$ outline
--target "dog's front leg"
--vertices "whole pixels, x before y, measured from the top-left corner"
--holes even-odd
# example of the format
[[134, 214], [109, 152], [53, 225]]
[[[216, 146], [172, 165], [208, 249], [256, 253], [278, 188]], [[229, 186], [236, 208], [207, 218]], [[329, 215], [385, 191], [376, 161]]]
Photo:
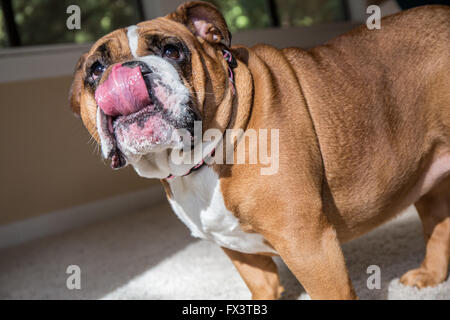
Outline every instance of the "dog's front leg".
[[267, 234], [266, 237], [278, 252], [291, 271], [292, 271], [312, 299], [358, 299], [355, 293], [348, 274], [343, 255], [334, 227], [330, 225], [328, 221], [323, 214], [319, 214], [315, 215], [310, 212], [305, 219], [299, 219], [294, 223], [287, 224], [283, 233]]
[[278, 299], [283, 291], [284, 289], [280, 284], [277, 267], [272, 258], [269, 256], [257, 254], [247, 254], [221, 247], [231, 260], [252, 294], [252, 299], [259, 300]]

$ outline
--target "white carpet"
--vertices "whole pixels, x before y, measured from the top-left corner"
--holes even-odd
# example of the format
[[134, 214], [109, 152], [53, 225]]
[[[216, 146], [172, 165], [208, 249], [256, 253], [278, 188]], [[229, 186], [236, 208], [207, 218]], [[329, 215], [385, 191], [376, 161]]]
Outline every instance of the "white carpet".
[[[187, 230], [171, 211], [168, 205], [162, 205], [151, 210], [118, 217], [59, 235], [0, 251], [0, 299], [250, 299], [250, 294], [231, 263], [222, 251], [215, 244], [191, 238]], [[345, 245], [344, 249], [352, 280], [360, 299], [450, 299], [450, 280], [436, 287], [422, 290], [404, 287], [397, 280], [404, 272], [419, 265], [424, 253], [424, 245], [420, 222], [415, 212], [411, 211], [360, 239]], [[286, 289], [283, 299], [307, 298], [302, 288], [281, 261], [277, 259], [283, 284]], [[66, 267], [73, 264], [81, 267], [81, 290], [68, 290], [66, 286]], [[381, 268], [381, 290], [368, 290], [366, 284], [368, 266], [374, 264]]]

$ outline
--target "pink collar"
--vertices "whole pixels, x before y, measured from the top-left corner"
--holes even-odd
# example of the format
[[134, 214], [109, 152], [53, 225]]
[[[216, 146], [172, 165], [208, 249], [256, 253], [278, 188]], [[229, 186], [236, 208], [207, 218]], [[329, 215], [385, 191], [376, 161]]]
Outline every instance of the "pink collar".
[[234, 74], [233, 69], [237, 67], [237, 63], [233, 56], [232, 56], [231, 52], [225, 49], [224, 48], [223, 53], [224, 58], [227, 62], [228, 64], [228, 78], [230, 82], [233, 93], [234, 94], [236, 94], [236, 92], [234, 80]]
[[[224, 59], [227, 61], [228, 67], [228, 78], [230, 82], [233, 95], [237, 94], [236, 93], [235, 85], [234, 80], [234, 74], [233, 69], [237, 67], [237, 62], [234, 58], [230, 51], [229, 51], [225, 49], [222, 50]], [[180, 176], [186, 176], [195, 171], [199, 169], [204, 165], [205, 165], [205, 159], [207, 158], [203, 158], [200, 162], [190, 169], [184, 174]], [[176, 177], [175, 175], [169, 174], [170, 175], [164, 179], [169, 180], [170, 180]], [[211, 153], [207, 156], [209, 157], [214, 156], [215, 150], [214, 148]]]
[[[205, 157], [196, 165], [187, 171], [185, 174], [181, 175], [182, 176], [186, 176], [195, 171], [201, 168], [206, 163], [205, 161], [206, 157]], [[170, 180], [176, 177], [178, 177], [171, 174], [169, 176], [164, 179], [169, 180]], [[211, 153], [207, 156], [209, 157], [214, 156], [215, 150], [214, 148]]]

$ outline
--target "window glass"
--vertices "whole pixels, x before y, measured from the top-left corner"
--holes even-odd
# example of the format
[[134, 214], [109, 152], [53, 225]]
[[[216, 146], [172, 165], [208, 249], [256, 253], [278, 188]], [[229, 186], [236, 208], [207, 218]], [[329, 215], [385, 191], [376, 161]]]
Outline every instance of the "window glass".
[[346, 20], [346, 10], [344, 1], [340, 0], [317, 0], [309, 1], [287, 0], [276, 0], [277, 3], [281, 26], [309, 26], [315, 24], [339, 21]]
[[1, 5], [0, 7], [0, 48], [3, 47], [7, 46], [8, 40], [4, 24], [3, 11]]
[[[20, 40], [20, 44], [24, 46], [33, 45], [39, 45], [61, 43], [83, 43], [96, 40], [103, 35], [115, 29], [137, 23], [141, 20], [141, 14], [138, 0], [51, 0], [12, 0], [12, 6], [14, 14], [14, 19]], [[77, 30], [69, 30], [66, 25], [66, 20], [71, 15], [65, 12], [70, 5], [78, 5], [81, 10], [81, 29]], [[5, 44], [0, 33], [0, 45]]]
[[266, 0], [207, 0], [214, 4], [221, 11], [225, 18], [231, 32], [244, 29], [251, 29], [268, 27], [272, 25], [268, 3]]
[[[82, 43], [94, 41], [103, 35], [121, 27], [125, 27], [143, 20], [141, 11], [140, 0], [3, 0], [2, 4], [11, 3], [13, 23], [8, 23], [9, 29], [17, 30], [14, 42], [24, 46], [64, 43]], [[315, 24], [346, 20], [347, 15], [345, 0], [206, 0], [217, 6], [224, 15], [231, 32], [241, 30], [283, 26], [309, 26]], [[65, 13], [69, 5], [78, 5], [81, 10], [81, 30], [69, 30], [65, 24], [70, 14]], [[7, 47], [11, 41], [8, 36], [4, 14], [0, 6], [0, 47]]]
[[284, 27], [293, 26], [309, 26], [315, 24], [346, 20], [347, 15], [345, 3], [345, 0], [207, 0], [219, 8], [223, 13], [231, 32], [238, 30], [280, 26]]

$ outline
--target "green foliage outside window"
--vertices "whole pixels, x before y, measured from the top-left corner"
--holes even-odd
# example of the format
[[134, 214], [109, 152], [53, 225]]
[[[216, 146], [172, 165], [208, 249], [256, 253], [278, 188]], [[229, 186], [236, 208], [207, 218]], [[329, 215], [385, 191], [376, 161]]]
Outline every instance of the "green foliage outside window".
[[[93, 41], [115, 29], [137, 23], [141, 20], [139, 0], [11, 0], [20, 41], [22, 46], [62, 43], [84, 43]], [[345, 0], [207, 0], [217, 6], [224, 15], [231, 32], [235, 32], [239, 30], [275, 27], [274, 23], [278, 20], [281, 27], [298, 26], [308, 26], [316, 24], [346, 20]], [[78, 5], [81, 10], [81, 30], [67, 30], [66, 21], [69, 16], [66, 12], [69, 5]], [[8, 38], [4, 24], [4, 18], [0, 6], [0, 48], [8, 46]], [[271, 4], [274, 11], [270, 12]]]
[[344, 5], [342, 0], [319, 0], [309, 1], [287, 0], [276, 0], [280, 17], [281, 26], [309, 26], [315, 24], [345, 20], [346, 14]]
[[269, 13], [269, 9], [265, 0], [207, 0], [220, 9], [226, 20], [231, 33], [241, 29], [251, 29], [268, 27], [271, 25], [271, 21]]
[[[298, 26], [310, 26], [314, 24], [346, 20], [346, 14], [344, 0], [274, 0], [278, 15], [278, 19], [281, 27]], [[207, 0], [219, 8], [224, 15], [231, 32], [244, 29], [253, 29], [273, 26], [270, 13], [269, 0]]]
[[[140, 18], [139, 6], [137, 1], [122, 0], [18, 0], [13, 0], [12, 2], [14, 13], [14, 17], [22, 45], [37, 45], [57, 43], [83, 43], [96, 40], [103, 35], [115, 29], [139, 22]], [[81, 30], [67, 30], [66, 21], [69, 16], [66, 12], [68, 5], [78, 5], [81, 10]], [[4, 46], [6, 43], [4, 28], [0, 28], [0, 46]]]
[[3, 18], [3, 12], [1, 6], [0, 8], [0, 48], [8, 46], [7, 45], [8, 41], [7, 36], [5, 30]]

